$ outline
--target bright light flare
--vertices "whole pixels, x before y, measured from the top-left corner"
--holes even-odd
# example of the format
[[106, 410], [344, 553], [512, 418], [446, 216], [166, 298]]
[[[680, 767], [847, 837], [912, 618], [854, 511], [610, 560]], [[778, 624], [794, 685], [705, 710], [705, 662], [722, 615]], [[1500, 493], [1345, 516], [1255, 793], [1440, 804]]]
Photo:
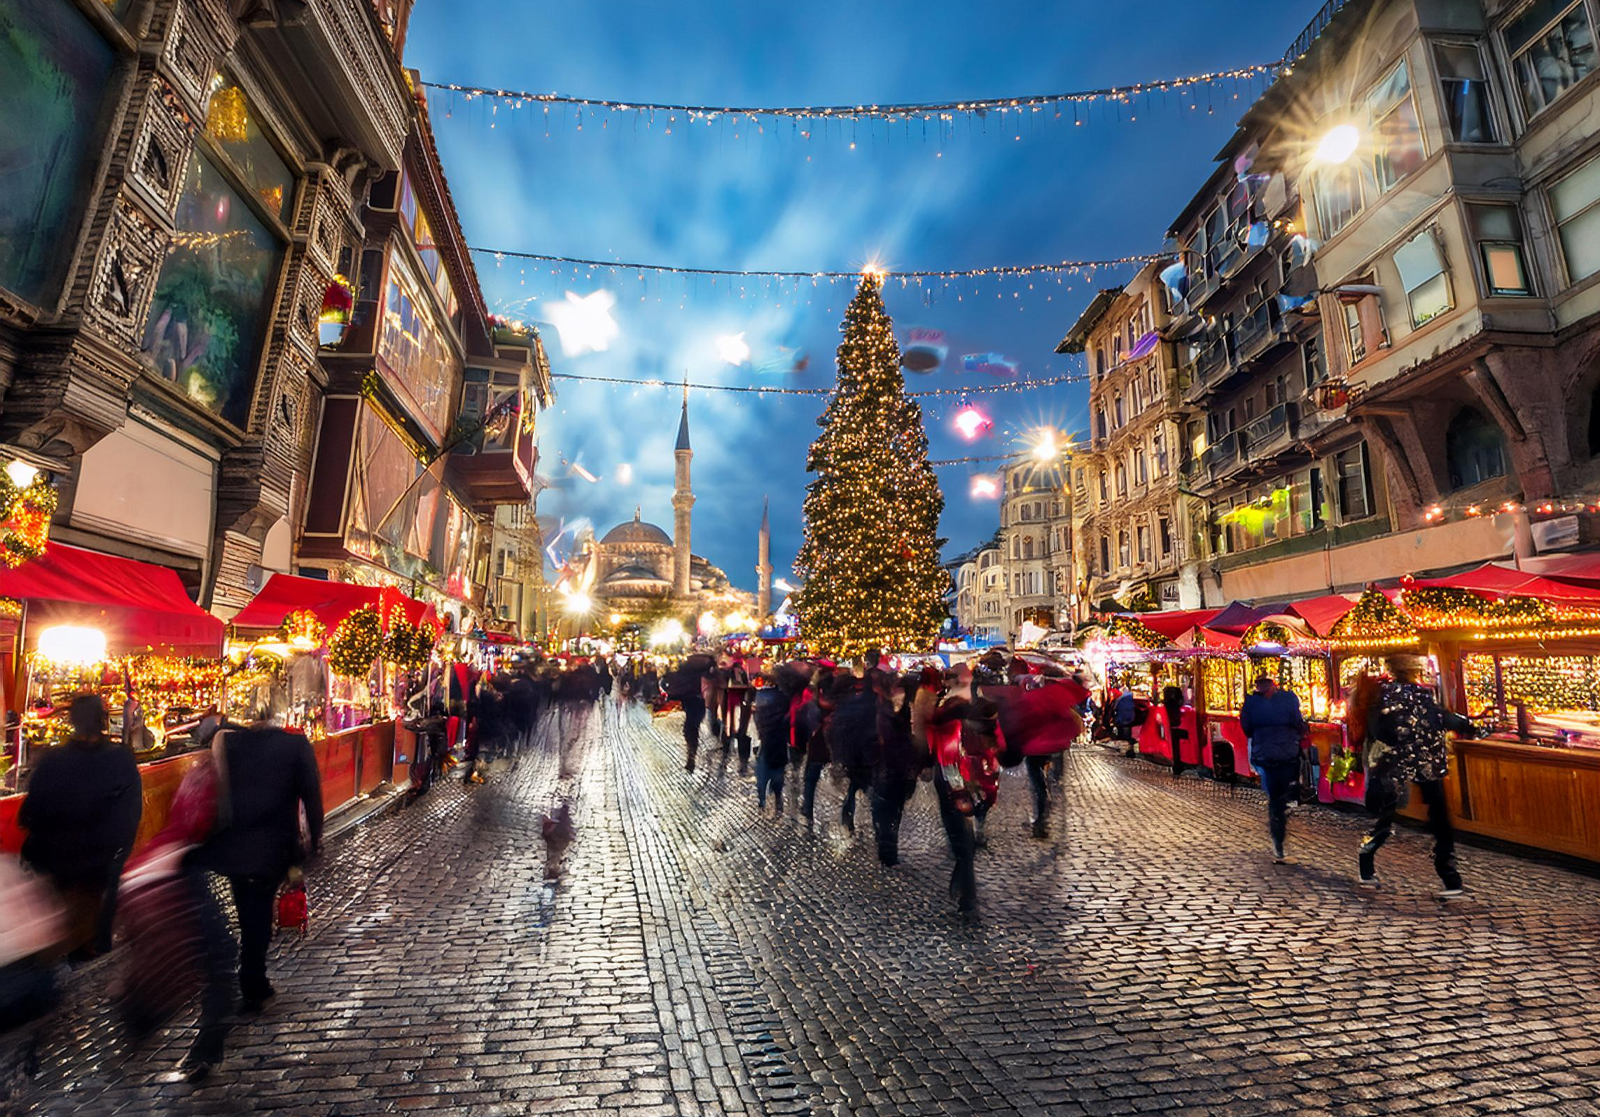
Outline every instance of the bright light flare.
[[634, 476], [634, 471], [631, 464], [626, 462], [618, 465], [615, 471], [615, 479], [619, 484], [626, 485], [632, 483]]
[[721, 620], [713, 611], [707, 610], [699, 616], [697, 628], [700, 636], [713, 636], [720, 630]]
[[737, 334], [720, 336], [716, 342], [719, 357], [724, 363], [735, 366], [740, 366], [748, 363], [751, 356], [751, 349], [745, 339], [745, 333], [741, 332]]
[[682, 623], [675, 619], [669, 619], [661, 622], [652, 629], [649, 641], [652, 647], [658, 647], [675, 645], [683, 642], [687, 636], [686, 631]]
[[569, 357], [606, 350], [621, 331], [610, 313], [617, 300], [611, 292], [602, 289], [582, 297], [571, 291], [565, 293], [565, 302], [550, 305], [546, 312], [558, 332], [564, 354]]
[[973, 440], [981, 433], [992, 425], [988, 417], [972, 405], [968, 404], [960, 409], [953, 420], [956, 427], [967, 440]]
[[563, 607], [566, 612], [574, 614], [586, 614], [592, 611], [594, 604], [593, 599], [586, 594], [580, 592], [567, 595], [564, 600]]
[[1333, 164], [1343, 164], [1354, 155], [1361, 142], [1361, 133], [1354, 124], [1342, 124], [1331, 129], [1322, 137], [1313, 153], [1313, 160], [1320, 163]]
[[999, 496], [1000, 490], [998, 479], [991, 475], [977, 475], [972, 478], [970, 489], [970, 496], [974, 499], [994, 499]]
[[795, 592], [795, 587], [785, 579], [781, 578], [775, 578], [772, 584], [774, 588], [782, 592], [789, 593]]
[[37, 635], [36, 650], [40, 656], [53, 663], [77, 666], [86, 666], [102, 662], [106, 658], [107, 642], [105, 634], [100, 630], [82, 626], [60, 625], [44, 629]]
[[1053, 461], [1061, 455], [1061, 449], [1056, 440], [1055, 433], [1050, 431], [1040, 433], [1039, 440], [1035, 445], [1032, 452], [1035, 459], [1041, 461]]
[[32, 485], [39, 474], [39, 470], [32, 465], [19, 459], [14, 459], [6, 465], [5, 470], [7, 476], [18, 489], [25, 489]]

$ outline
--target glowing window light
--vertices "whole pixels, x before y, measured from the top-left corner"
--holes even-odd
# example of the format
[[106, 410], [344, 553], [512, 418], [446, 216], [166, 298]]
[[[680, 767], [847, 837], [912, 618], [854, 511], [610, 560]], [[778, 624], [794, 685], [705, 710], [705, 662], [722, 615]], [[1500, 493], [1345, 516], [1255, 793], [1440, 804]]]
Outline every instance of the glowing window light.
[[97, 629], [80, 626], [62, 625], [44, 629], [39, 634], [35, 648], [41, 657], [54, 663], [78, 666], [84, 666], [105, 661], [107, 644], [105, 633]]

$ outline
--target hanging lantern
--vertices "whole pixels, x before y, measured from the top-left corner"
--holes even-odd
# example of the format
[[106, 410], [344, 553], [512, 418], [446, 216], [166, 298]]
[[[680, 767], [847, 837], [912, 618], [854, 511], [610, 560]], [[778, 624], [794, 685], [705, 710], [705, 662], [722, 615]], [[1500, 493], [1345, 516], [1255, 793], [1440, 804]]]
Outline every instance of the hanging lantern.
[[248, 116], [246, 100], [243, 91], [236, 86], [229, 85], [218, 89], [213, 95], [207, 111], [207, 131], [217, 140], [227, 143], [242, 143], [248, 139]]

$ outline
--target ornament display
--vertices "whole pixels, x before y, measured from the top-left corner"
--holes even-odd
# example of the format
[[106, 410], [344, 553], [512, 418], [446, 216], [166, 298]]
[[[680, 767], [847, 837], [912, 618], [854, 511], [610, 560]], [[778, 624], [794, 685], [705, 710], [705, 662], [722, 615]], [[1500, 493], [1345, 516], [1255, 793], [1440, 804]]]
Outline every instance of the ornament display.
[[35, 472], [26, 484], [19, 485], [9, 471], [0, 471], [0, 560], [8, 566], [15, 567], [43, 553], [49, 537], [51, 519], [58, 507], [58, 495], [44, 473]]

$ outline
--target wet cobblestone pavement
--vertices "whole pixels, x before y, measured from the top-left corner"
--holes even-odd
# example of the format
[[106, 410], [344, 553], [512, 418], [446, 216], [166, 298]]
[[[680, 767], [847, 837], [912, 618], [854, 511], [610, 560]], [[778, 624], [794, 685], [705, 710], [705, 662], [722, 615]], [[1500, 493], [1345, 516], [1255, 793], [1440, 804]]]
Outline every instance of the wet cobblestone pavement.
[[[958, 917], [945, 892], [950, 868], [931, 788], [922, 785], [908, 808], [899, 869], [878, 867], [865, 810], [853, 842], [837, 826], [837, 792], [823, 781], [813, 837], [796, 818], [757, 815], [752, 782], [712, 751], [694, 776], [682, 772], [680, 722], [632, 714], [583, 718], [564, 757], [538, 750], [482, 788], [450, 784], [334, 843], [311, 879], [312, 928], [274, 946], [275, 1003], [234, 1030], [225, 1064], [200, 1088], [168, 1079], [189, 1038], [177, 1027], [130, 1053], [101, 1005], [109, 969], [83, 973], [45, 1039], [44, 1068], [32, 1094], [9, 1107], [39, 1114], [383, 1113], [665, 1115], [1141, 1114], [1592, 1114], [1600, 1112], [1600, 882], [1556, 867], [1470, 847], [1462, 851], [1469, 897], [1439, 902], [1424, 836], [1405, 831], [1380, 857], [1383, 888], [1367, 894], [1352, 882], [1360, 819], [1327, 811], [1298, 811], [1289, 824], [1294, 866], [1270, 863], [1262, 798], [1085, 748], [1070, 756], [1048, 841], [1029, 838], [1026, 781], [1008, 775], [979, 860], [981, 916]], [[578, 832], [558, 887], [544, 888], [541, 816], [558, 801], [569, 801]]]

